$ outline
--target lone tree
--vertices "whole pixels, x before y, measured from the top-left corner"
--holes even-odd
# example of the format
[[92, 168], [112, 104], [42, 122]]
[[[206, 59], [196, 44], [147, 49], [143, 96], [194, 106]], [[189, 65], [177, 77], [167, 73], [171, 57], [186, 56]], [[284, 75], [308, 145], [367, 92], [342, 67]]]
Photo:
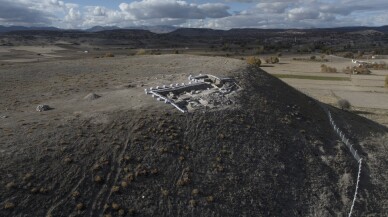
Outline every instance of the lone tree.
[[337, 103], [339, 107], [343, 110], [346, 109], [344, 110], [349, 110], [351, 106], [350, 102], [348, 100], [344, 99], [339, 99]]

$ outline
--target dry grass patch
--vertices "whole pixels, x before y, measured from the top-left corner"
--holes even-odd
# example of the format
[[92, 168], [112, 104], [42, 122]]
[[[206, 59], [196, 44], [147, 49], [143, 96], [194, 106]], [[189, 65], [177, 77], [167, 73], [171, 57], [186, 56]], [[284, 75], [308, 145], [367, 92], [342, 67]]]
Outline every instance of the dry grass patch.
[[321, 67], [321, 72], [326, 73], [337, 73], [337, 69], [334, 67], [330, 67], [324, 64], [322, 64]]

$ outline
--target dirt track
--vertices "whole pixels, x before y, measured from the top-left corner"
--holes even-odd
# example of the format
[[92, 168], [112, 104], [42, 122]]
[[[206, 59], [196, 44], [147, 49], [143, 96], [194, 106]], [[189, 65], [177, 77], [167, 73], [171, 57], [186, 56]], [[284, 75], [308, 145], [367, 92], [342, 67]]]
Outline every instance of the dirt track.
[[[2, 109], [6, 106], [13, 109], [5, 111], [9, 118], [1, 119], [0, 216], [99, 216], [105, 214], [151, 216], [313, 216], [343, 215], [347, 213], [353, 195], [357, 166], [346, 148], [333, 132], [324, 113], [315, 101], [260, 70], [245, 70], [242, 61], [219, 58], [183, 56], [165, 57], [139, 57], [135, 60], [124, 58], [104, 60], [100, 62], [64, 62], [56, 67], [56, 73], [40, 76], [47, 65], [26, 65], [15, 69], [12, 74], [5, 74], [10, 68], [0, 71], [7, 80], [2, 80], [1, 91], [9, 97], [1, 103]], [[206, 69], [208, 73], [234, 75], [243, 89], [239, 98], [240, 107], [233, 109], [182, 114], [167, 105], [158, 103], [145, 97], [142, 85], [151, 85], [187, 78], [187, 71], [198, 73]], [[343, 128], [356, 142], [366, 160], [365, 171], [361, 184], [360, 196], [355, 209], [355, 216], [381, 215], [387, 211], [386, 203], [388, 192], [385, 183], [388, 151], [381, 137], [388, 132], [386, 128], [354, 114], [331, 108]], [[110, 96], [112, 100], [85, 103], [81, 98], [91, 91], [103, 93], [101, 100]], [[53, 105], [56, 109], [42, 113], [36, 113], [29, 99]], [[27, 68], [36, 82], [28, 87], [29, 77], [24, 77]], [[64, 78], [62, 92], [55, 90], [57, 81]], [[154, 67], [160, 60], [160, 65], [154, 68], [145, 64], [152, 60]], [[7, 204], [13, 204], [14, 208], [4, 209]], [[20, 85], [11, 86], [9, 81], [13, 81]], [[132, 67], [139, 62], [144, 65]], [[85, 70], [74, 71], [72, 67]]]

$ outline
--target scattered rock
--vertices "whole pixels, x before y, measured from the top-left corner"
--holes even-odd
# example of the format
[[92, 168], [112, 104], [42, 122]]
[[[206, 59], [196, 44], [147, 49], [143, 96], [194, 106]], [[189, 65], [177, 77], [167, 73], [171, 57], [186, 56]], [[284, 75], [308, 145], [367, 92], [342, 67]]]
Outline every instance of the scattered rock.
[[210, 103], [208, 101], [203, 99], [199, 99], [199, 101], [202, 105], [206, 106]]
[[100, 98], [101, 96], [94, 93], [89, 93], [88, 95], [83, 98], [86, 100], [94, 100]]
[[40, 112], [45, 111], [47, 111], [53, 108], [49, 107], [51, 106], [45, 105], [38, 105], [36, 109], [36, 111]]

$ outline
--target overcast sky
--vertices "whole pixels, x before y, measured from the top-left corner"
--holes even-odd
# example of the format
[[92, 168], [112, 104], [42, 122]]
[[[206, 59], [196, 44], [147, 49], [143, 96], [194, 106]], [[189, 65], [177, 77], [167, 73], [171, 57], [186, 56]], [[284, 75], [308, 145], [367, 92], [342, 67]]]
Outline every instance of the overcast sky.
[[126, 27], [144, 25], [171, 25], [183, 27], [212, 28], [218, 29], [245, 28], [249, 27], [258, 28], [305, 28], [351, 26], [375, 26], [388, 25], [388, 0], [253, 0], [0, 0], [0, 25], [47, 26], [53, 26], [61, 28], [87, 28], [98, 25]]

